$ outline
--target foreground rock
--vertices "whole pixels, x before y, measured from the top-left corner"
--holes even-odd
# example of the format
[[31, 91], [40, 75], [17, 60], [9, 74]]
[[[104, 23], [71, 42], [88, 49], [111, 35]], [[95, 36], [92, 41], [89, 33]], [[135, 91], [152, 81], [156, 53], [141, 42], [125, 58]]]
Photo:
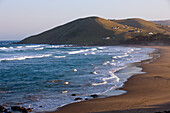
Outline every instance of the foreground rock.
[[77, 94], [73, 94], [70, 96], [79, 96]]
[[93, 94], [92, 96], [91, 94], [91, 97], [96, 98], [99, 96], [97, 94]]
[[84, 99], [77, 97], [79, 98], [75, 98], [74, 101], [82, 100]]
[[19, 111], [23, 113], [27, 113], [32, 111], [32, 109], [30, 108], [26, 109], [25, 107], [16, 106], [13, 106], [12, 105], [11, 110], [15, 111]]

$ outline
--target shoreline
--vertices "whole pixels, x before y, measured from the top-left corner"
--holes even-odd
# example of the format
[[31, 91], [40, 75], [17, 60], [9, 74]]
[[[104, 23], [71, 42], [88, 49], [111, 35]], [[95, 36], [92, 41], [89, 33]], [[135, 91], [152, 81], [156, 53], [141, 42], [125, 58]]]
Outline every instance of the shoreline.
[[[129, 63], [125, 64], [128, 66], [126, 66], [121, 69], [115, 71], [114, 73], [116, 74], [116, 73], [120, 74], [121, 73], [122, 75], [122, 70], [124, 75], [125, 71], [127, 72], [129, 77], [126, 78], [126, 81], [122, 82], [123, 84], [124, 85], [116, 88], [114, 88], [114, 87], [104, 92], [100, 93], [95, 93], [90, 95], [90, 94], [84, 98], [81, 95], [80, 97], [78, 96], [75, 98], [81, 98], [83, 99], [79, 101], [75, 101], [68, 103], [64, 104], [56, 108], [51, 109], [47, 110], [37, 111], [38, 113], [41, 112], [55, 112], [57, 109], [57, 111], [61, 108], [62, 108], [71, 104], [87, 101], [95, 99], [100, 99], [107, 98], [113, 96], [117, 96], [122, 95], [126, 93], [127, 93], [127, 91], [120, 89], [124, 86], [125, 82], [127, 82], [129, 78], [137, 74], [141, 74], [146, 72], [142, 72], [142, 68], [138, 67], [141, 65], [145, 63], [149, 63], [153, 61], [155, 59], [157, 59], [157, 55], [156, 57], [152, 54], [156, 54], [158, 51], [158, 50], [154, 48], [155, 50], [152, 51], [152, 53], [145, 53], [145, 54], [150, 56], [148, 57], [152, 57], [145, 60], [142, 60], [137, 62]], [[96, 95], [98, 96], [94, 98], [90, 96], [92, 95]], [[123, 47], [133, 47], [131, 46], [120, 46]], [[129, 69], [134, 69], [134, 70], [129, 72]], [[136, 47], [140, 47], [138, 46], [133, 46]], [[147, 46], [146, 48], [148, 48]]]
[[[100, 94], [98, 95], [102, 97], [100, 98], [105, 98], [113, 96], [119, 96], [124, 94], [128, 92], [126, 90], [122, 90], [122, 89], [127, 81], [128, 81], [128, 79], [132, 77], [133, 76], [142, 74], [147, 73], [142, 71], [143, 70], [140, 66], [144, 64], [148, 64], [152, 62], [153, 62], [160, 57], [160, 53], [159, 51], [161, 50], [154, 48], [155, 50], [151, 53], [146, 53], [150, 56], [148, 57], [152, 57], [149, 59], [143, 60], [139, 62], [129, 63], [128, 62], [127, 67], [121, 69], [116, 71], [115, 74], [118, 74], [116, 73], [120, 74], [119, 72], [126, 70], [130, 68], [131, 70], [134, 69], [135, 69], [135, 71], [131, 71], [130, 77], [129, 76], [125, 82], [122, 83], [124, 83], [123, 86], [117, 88], [112, 90], [112, 89], [105, 92], [105, 93]], [[109, 92], [112, 93], [116, 93], [114, 94], [109, 94]], [[130, 47], [132, 46], [127, 46]], [[65, 104], [68, 105], [70, 104]], [[63, 107], [66, 105], [62, 106]], [[75, 103], [74, 101], [73, 103]]]
[[[152, 69], [150, 69], [147, 68], [156, 63], [158, 66], [157, 62], [160, 63], [160, 60], [163, 60], [165, 52], [166, 51], [168, 50], [168, 46], [136, 46], [139, 47], [148, 47], [152, 48], [161, 49], [161, 57], [156, 60], [157, 61], [152, 62], [152, 61], [148, 64], [144, 64], [141, 62], [142, 65], [141, 65], [137, 67], [141, 67], [143, 71], [141, 72], [148, 72], [144, 74], [138, 74], [134, 76], [132, 76], [126, 81], [124, 86], [121, 88], [119, 89], [127, 91], [126, 93], [121, 95], [108, 97], [104, 98], [99, 98], [86, 101], [78, 102], [66, 105], [58, 109], [60, 110], [52, 112], [50, 113], [77, 113], [75, 112], [82, 113], [88, 113], [86, 112], [95, 113], [115, 113], [123, 112], [131, 113], [139, 111], [142, 113], [151, 113], [152, 110], [153, 112], [153, 113], [161, 110], [161, 107], [160, 109], [149, 106], [147, 108], [146, 106], [144, 107], [142, 103], [153, 103], [151, 102], [153, 101], [149, 102], [150, 98], [156, 97], [158, 97], [160, 96], [155, 94], [157, 94], [154, 89], [155, 85], [154, 85], [153, 81], [149, 80], [149, 81], [151, 82], [149, 88], [147, 88], [145, 83], [147, 80], [141, 81], [139, 84], [136, 80], [141, 79], [146, 76], [152, 76], [156, 79], [160, 79], [161, 82], [162, 77], [160, 76], [154, 76], [152, 73], [152, 71], [154, 68]], [[146, 89], [154, 90], [155, 95], [154, 93], [153, 97], [150, 95], [153, 92]], [[162, 101], [158, 100], [160, 101], [156, 103], [161, 103]], [[143, 89], [144, 85], [146, 87]], [[148, 97], [145, 96], [148, 95]], [[160, 90], [159, 86], [158, 87]], [[149, 99], [148, 101], [146, 100]]]

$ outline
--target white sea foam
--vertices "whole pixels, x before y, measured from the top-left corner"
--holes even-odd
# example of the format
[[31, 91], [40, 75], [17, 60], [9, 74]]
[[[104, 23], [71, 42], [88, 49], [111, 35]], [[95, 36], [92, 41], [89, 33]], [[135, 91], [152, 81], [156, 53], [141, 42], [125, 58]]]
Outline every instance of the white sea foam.
[[93, 51], [96, 51], [98, 49], [96, 48], [93, 48], [89, 50]]
[[108, 81], [106, 80], [114, 79], [114, 82], [119, 82], [120, 79], [114, 74], [111, 72], [109, 72], [109, 76], [111, 76], [107, 78], [103, 78], [103, 81]]
[[4, 47], [0, 47], [0, 50], [5, 50], [9, 48]]
[[97, 47], [97, 48], [102, 50], [103, 49], [105, 48], [103, 47]]
[[40, 45], [36, 45], [38, 46], [23, 46], [9, 47], [0, 47], [0, 50], [5, 51], [19, 51], [32, 50], [39, 50], [44, 49], [44, 47], [40, 47]]
[[43, 47], [39, 47], [41, 48], [36, 48], [33, 50], [41, 50], [45, 48]]
[[33, 45], [21, 46], [7, 47], [0, 47], [0, 51], [21, 51], [34, 50], [39, 50], [51, 48], [59, 48], [67, 46], [65, 45], [51, 45], [42, 44], [38, 45]]
[[107, 61], [102, 64], [103, 65], [111, 64], [110, 63], [110, 61]]
[[97, 54], [95, 52], [91, 52], [91, 54]]
[[128, 53], [124, 53], [126, 54], [118, 56], [114, 56], [111, 58], [116, 59], [117, 59], [129, 56]]
[[50, 47], [55, 48], [65, 47], [65, 45], [53, 45]]
[[86, 52], [90, 50], [88, 49], [84, 49], [86, 50], [82, 50], [76, 51], [68, 52], [68, 54], [76, 54]]
[[92, 86], [103, 85], [104, 84], [108, 84], [106, 83], [108, 82], [104, 81], [101, 83], [92, 83]]
[[22, 48], [24, 46], [18, 46], [15, 48]]
[[53, 56], [56, 58], [65, 58], [67, 56]]
[[12, 58], [4, 58], [0, 59], [0, 63], [2, 61], [7, 61], [20, 60], [30, 59], [35, 58], [39, 58], [48, 57], [52, 55], [50, 54], [44, 54], [44, 55], [30, 56], [19, 56], [21, 57], [17, 56]]
[[106, 81], [110, 80], [114, 81], [115, 84], [119, 84], [120, 79], [114, 74], [110, 71], [108, 76], [110, 77], [108, 77], [102, 78], [102, 81], [104, 82], [98, 83], [92, 83], [93, 86], [107, 84], [108, 82]]
[[28, 46], [24, 46], [28, 48], [40, 47], [42, 45], [30, 45]]

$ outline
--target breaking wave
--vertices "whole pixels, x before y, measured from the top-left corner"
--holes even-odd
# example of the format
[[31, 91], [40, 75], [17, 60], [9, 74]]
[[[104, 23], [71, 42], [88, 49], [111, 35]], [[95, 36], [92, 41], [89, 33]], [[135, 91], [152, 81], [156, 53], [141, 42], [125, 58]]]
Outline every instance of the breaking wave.
[[17, 57], [19, 56], [11, 58], [6, 58], [2, 59], [4, 58], [0, 59], [0, 63], [2, 61], [7, 61], [20, 60], [31, 59], [35, 58], [39, 58], [48, 57], [52, 55], [50, 54], [44, 54], [44, 55], [30, 56], [23, 56]]

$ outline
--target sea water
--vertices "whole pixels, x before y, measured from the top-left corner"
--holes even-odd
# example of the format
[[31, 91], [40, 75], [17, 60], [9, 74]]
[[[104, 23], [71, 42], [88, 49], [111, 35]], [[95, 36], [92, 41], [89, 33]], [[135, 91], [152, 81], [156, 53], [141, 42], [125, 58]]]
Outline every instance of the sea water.
[[[34, 108], [33, 111], [44, 111], [53, 110], [59, 107], [73, 102], [76, 97], [86, 98], [90, 98], [90, 94], [106, 95], [104, 96], [118, 95], [123, 93], [126, 91], [117, 90], [115, 89], [122, 87], [129, 77], [140, 72], [142, 69], [129, 65], [129, 64], [142, 61], [143, 60], [152, 59], [148, 54], [154, 51], [154, 49], [150, 48], [131, 47], [113, 46], [91, 46], [78, 47], [71, 45], [58, 45], [36, 44], [12, 44], [13, 41], [0, 41], [0, 104], [7, 107], [11, 106], [16, 105]], [[74, 94], [79, 96], [70, 96]]]

